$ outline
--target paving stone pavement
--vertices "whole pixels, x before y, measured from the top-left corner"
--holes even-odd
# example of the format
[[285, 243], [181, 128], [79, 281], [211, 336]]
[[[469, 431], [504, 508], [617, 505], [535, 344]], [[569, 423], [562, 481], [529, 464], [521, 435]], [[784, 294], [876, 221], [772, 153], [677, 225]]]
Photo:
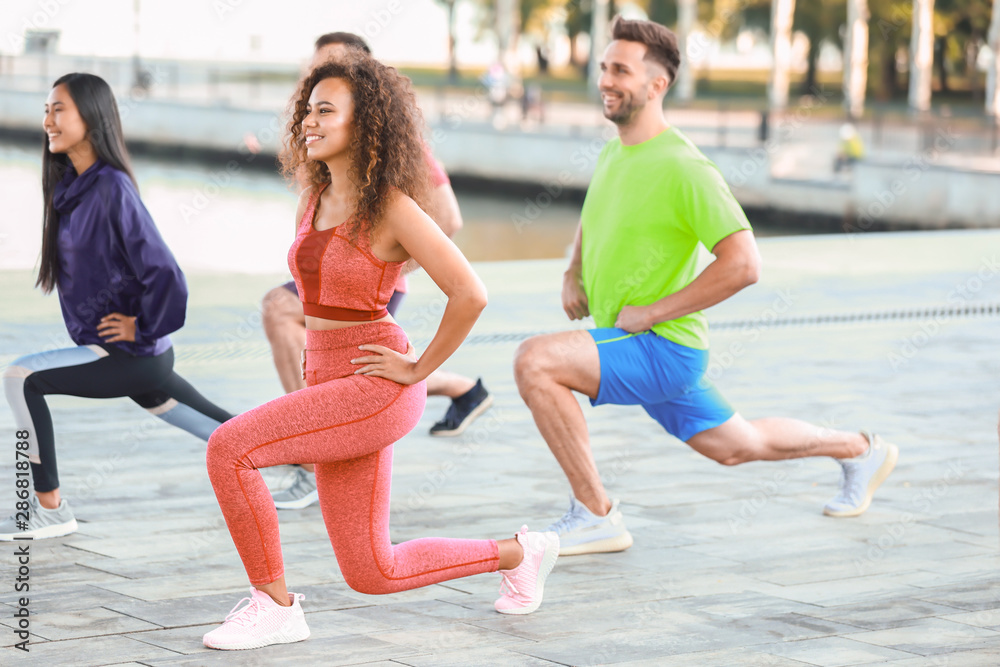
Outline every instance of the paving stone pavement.
[[[824, 517], [820, 508], [836, 492], [839, 470], [832, 460], [761, 462], [726, 468], [699, 456], [667, 435], [638, 408], [582, 404], [591, 428], [595, 455], [611, 493], [619, 499], [636, 544], [625, 553], [561, 558], [552, 573], [541, 610], [527, 617], [503, 617], [492, 610], [499, 580], [486, 574], [391, 596], [368, 596], [351, 591], [340, 574], [317, 507], [280, 513], [289, 586], [302, 593], [312, 637], [303, 643], [235, 653], [208, 651], [200, 636], [219, 622], [249, 587], [204, 470], [204, 443], [158, 422], [128, 401], [51, 397], [64, 494], [74, 506], [81, 529], [69, 537], [32, 543], [30, 549], [30, 653], [16, 650], [13, 545], [0, 546], [0, 664], [7, 665], [507, 665], [927, 665], [1000, 665], [1000, 567], [997, 512], [997, 398], [1000, 364], [996, 343], [1000, 300], [1000, 232], [927, 232], [762, 239], [762, 282], [711, 310], [714, 382], [745, 417], [793, 416], [840, 429], [872, 428], [900, 446], [900, 463], [865, 514], [852, 520]], [[492, 297], [469, 342], [446, 364], [449, 369], [484, 378], [497, 403], [467, 433], [456, 439], [431, 438], [426, 431], [447, 407], [443, 399], [430, 399], [422, 422], [395, 448], [392, 536], [396, 542], [423, 536], [505, 537], [525, 523], [541, 528], [565, 511], [568, 488], [516, 391], [510, 364], [521, 334], [570, 328], [557, 303], [563, 260], [476, 265]], [[205, 394], [233, 411], [247, 410], [281, 392], [260, 327], [258, 298], [282, 276], [192, 275], [188, 325], [175, 336], [178, 370]], [[0, 272], [0, 362], [67, 343], [56, 300], [32, 290], [28, 272]], [[399, 316], [417, 345], [428, 341], [443, 305], [426, 276], [418, 275]], [[12, 446], [0, 466], [0, 507], [12, 507], [14, 496]], [[14, 439], [11, 412], [0, 408], [0, 438]], [[265, 472], [272, 488], [286, 482], [287, 468]]]

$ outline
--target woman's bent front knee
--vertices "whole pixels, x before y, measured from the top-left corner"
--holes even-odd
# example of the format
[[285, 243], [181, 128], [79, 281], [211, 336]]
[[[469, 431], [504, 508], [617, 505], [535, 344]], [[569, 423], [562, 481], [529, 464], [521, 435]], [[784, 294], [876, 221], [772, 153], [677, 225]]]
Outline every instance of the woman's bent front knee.
[[371, 595], [383, 595], [398, 592], [399, 588], [392, 581], [387, 579], [377, 572], [374, 575], [368, 574], [361, 576], [357, 573], [346, 571], [342, 573], [346, 582], [350, 588], [360, 593]]
[[231, 420], [221, 424], [210, 436], [207, 444], [206, 461], [210, 477], [214, 481], [215, 477], [233, 468], [237, 461], [243, 458], [244, 453], [240, 445], [248, 440], [238, 427]]

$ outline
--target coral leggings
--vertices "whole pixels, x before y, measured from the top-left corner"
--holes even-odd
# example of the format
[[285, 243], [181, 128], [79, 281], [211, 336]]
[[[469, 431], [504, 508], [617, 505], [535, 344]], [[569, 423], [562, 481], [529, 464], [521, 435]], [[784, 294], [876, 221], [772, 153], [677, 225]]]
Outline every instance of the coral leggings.
[[253, 586], [271, 583], [283, 575], [277, 512], [258, 468], [295, 463], [315, 463], [320, 507], [342, 574], [350, 587], [366, 594], [392, 593], [479, 573], [496, 571], [500, 560], [496, 541], [425, 538], [391, 545], [388, 526], [393, 443], [410, 431], [419, 421], [427, 397], [425, 384], [403, 385], [381, 378], [353, 374], [358, 367], [349, 361], [367, 353], [357, 349], [360, 344], [375, 343], [404, 353], [408, 345], [405, 333], [395, 323], [375, 322], [329, 331], [307, 330], [306, 388], [281, 397], [231, 419], [216, 429], [209, 440], [207, 458], [209, 475], [230, 532]]

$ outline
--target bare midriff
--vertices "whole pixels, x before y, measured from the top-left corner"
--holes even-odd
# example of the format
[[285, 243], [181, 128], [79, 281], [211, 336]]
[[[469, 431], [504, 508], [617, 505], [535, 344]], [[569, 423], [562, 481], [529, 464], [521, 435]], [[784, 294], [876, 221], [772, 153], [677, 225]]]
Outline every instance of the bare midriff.
[[305, 315], [305, 323], [307, 329], [318, 330], [332, 330], [346, 328], [352, 326], [371, 323], [372, 322], [395, 322], [391, 315], [387, 315], [379, 319], [368, 321], [353, 321], [331, 320], [323, 318]]

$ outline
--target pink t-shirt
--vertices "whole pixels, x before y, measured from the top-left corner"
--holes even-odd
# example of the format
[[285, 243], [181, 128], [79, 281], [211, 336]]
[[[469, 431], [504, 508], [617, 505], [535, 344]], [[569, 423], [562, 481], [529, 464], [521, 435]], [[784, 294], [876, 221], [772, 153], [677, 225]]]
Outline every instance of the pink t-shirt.
[[[451, 182], [442, 164], [436, 160], [429, 146], [425, 143], [425, 157], [431, 176], [431, 181], [432, 185], [435, 189]], [[405, 275], [401, 274], [395, 286], [395, 292], [405, 293], [408, 292], [408, 283]]]

